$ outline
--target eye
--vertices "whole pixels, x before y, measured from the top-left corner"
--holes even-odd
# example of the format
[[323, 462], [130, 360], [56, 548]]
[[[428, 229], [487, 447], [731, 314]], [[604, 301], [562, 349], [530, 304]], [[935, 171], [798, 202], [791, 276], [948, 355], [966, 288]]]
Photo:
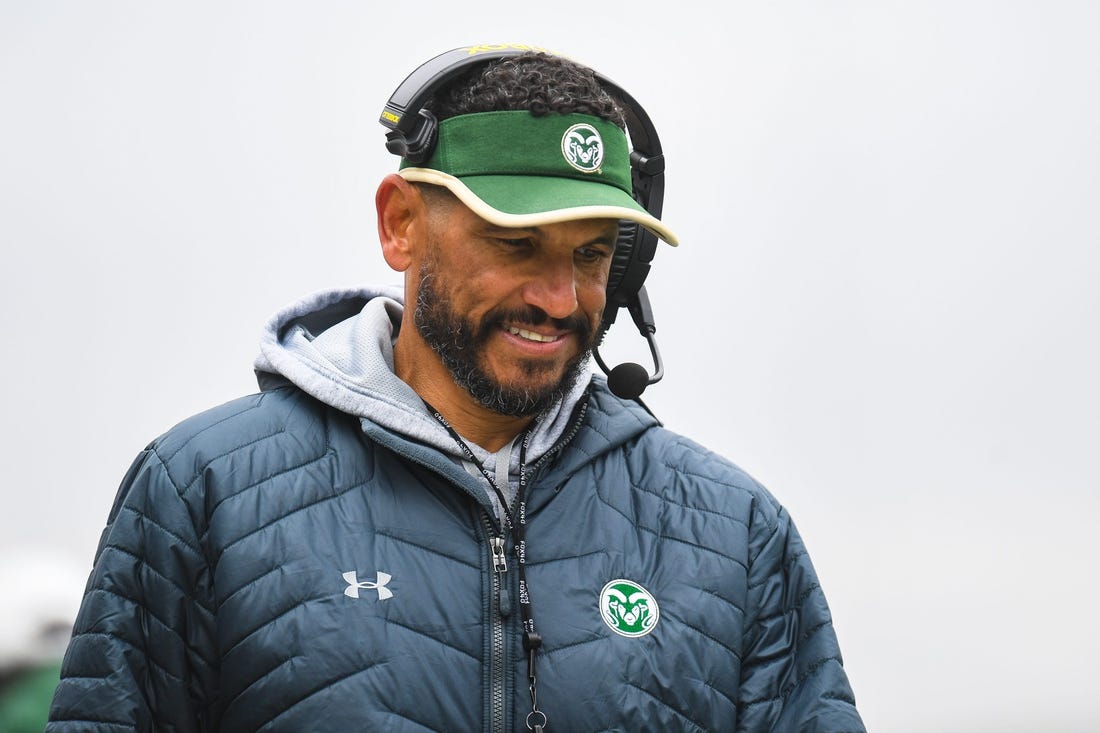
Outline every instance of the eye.
[[606, 258], [610, 256], [610, 252], [606, 247], [598, 246], [586, 246], [577, 249], [575, 252], [577, 259], [586, 263], [597, 263], [601, 262]]
[[530, 238], [498, 238], [495, 240], [507, 248], [514, 249], [529, 248], [532, 243]]

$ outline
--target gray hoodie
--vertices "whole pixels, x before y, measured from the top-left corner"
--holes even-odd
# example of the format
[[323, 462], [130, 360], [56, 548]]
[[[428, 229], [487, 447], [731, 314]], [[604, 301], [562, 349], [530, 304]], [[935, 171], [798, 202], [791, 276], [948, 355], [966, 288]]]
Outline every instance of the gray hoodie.
[[[403, 290], [395, 286], [375, 286], [321, 291], [290, 304], [276, 313], [266, 324], [254, 366], [257, 371], [281, 375], [313, 397], [345, 413], [364, 418], [450, 455], [473, 475], [485, 480], [478, 468], [465, 460], [461, 449], [412, 388], [394, 374], [393, 346], [399, 331], [403, 309]], [[590, 381], [585, 373], [565, 397], [539, 416], [528, 443], [527, 463], [534, 464], [564, 432], [573, 409]], [[517, 488], [520, 467], [518, 446], [515, 440], [494, 454], [467, 440], [474, 454], [503, 490], [506, 475], [509, 501]], [[496, 507], [496, 496], [486, 482], [484, 488]]]

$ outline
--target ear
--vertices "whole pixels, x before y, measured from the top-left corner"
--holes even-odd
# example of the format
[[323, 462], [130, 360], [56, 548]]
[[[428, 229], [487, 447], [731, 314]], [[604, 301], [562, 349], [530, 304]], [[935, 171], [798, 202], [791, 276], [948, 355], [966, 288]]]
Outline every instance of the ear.
[[415, 253], [416, 233], [426, 222], [424, 203], [417, 188], [396, 173], [391, 173], [382, 180], [376, 193], [376, 203], [378, 232], [384, 258], [389, 266], [396, 271], [403, 272], [410, 267]]

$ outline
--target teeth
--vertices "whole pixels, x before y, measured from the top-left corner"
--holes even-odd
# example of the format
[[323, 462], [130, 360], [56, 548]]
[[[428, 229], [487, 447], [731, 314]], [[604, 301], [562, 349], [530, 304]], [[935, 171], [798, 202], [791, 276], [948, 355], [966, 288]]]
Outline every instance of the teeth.
[[523, 329], [510, 326], [506, 329], [514, 335], [517, 335], [525, 339], [545, 343], [555, 341], [557, 337], [551, 336], [543, 336], [537, 333]]

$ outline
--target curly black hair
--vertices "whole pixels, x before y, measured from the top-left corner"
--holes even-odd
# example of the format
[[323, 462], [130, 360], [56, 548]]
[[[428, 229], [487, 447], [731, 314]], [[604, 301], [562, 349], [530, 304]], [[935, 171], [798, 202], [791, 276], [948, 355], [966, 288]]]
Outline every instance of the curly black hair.
[[587, 67], [562, 57], [542, 52], [530, 52], [489, 63], [465, 74], [439, 92], [427, 106], [438, 119], [479, 112], [510, 110], [528, 110], [535, 116], [543, 116], [553, 112], [565, 114], [574, 113], [589, 114], [614, 123], [625, 129], [626, 124], [620, 105], [600, 84], [593, 71]]

